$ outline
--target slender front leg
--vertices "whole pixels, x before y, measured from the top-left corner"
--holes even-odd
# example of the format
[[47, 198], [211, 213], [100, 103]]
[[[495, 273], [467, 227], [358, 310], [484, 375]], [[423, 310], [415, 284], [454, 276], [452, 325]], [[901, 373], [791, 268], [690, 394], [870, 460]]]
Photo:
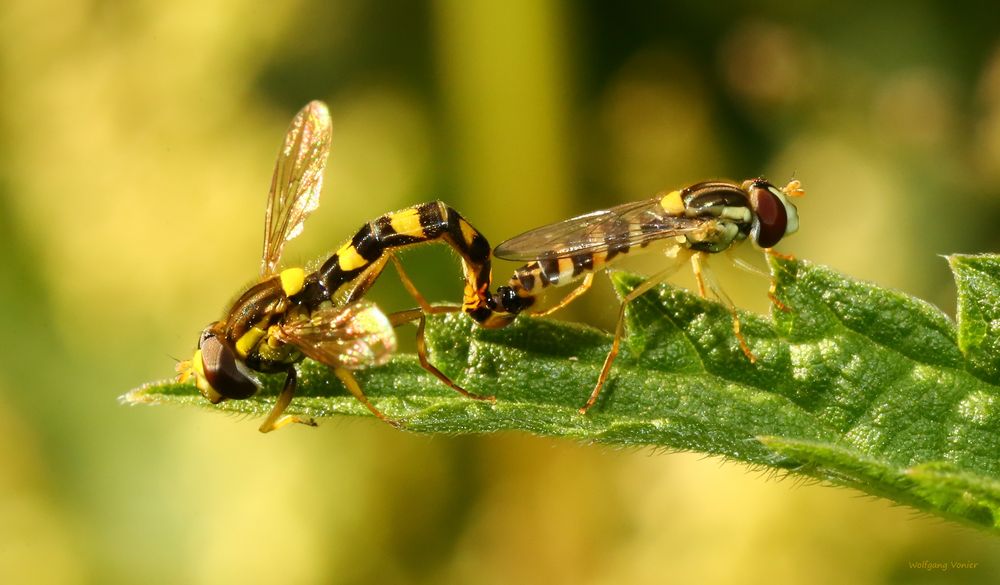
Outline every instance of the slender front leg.
[[579, 414], [585, 414], [596, 402], [603, 386], [610, 373], [612, 365], [620, 349], [620, 345], [624, 330], [624, 320], [626, 307], [632, 301], [662, 282], [677, 270], [681, 264], [677, 264], [655, 274], [629, 293], [621, 302], [612, 347], [607, 355], [595, 387], [585, 405], [579, 409]]
[[591, 287], [594, 277], [594, 272], [588, 272], [585, 277], [582, 283], [562, 299], [555, 305], [543, 311], [529, 313], [530, 315], [540, 317], [549, 315], [561, 309], [586, 292]]
[[333, 367], [333, 372], [341, 381], [352, 395], [368, 409], [371, 413], [384, 422], [397, 429], [403, 429], [404, 425], [400, 422], [389, 418], [370, 403], [353, 374], [347, 369], [340, 367]]
[[390, 255], [399, 277], [404, 287], [407, 291], [414, 299], [424, 314], [433, 314], [457, 312], [456, 308], [452, 306], [438, 307], [432, 306], [418, 290], [404, 269], [401, 263], [394, 253]]
[[[768, 297], [773, 304], [780, 310], [787, 312], [792, 311], [789, 307], [776, 297], [777, 282], [775, 277], [771, 275], [768, 293]], [[780, 259], [789, 260], [794, 260], [794, 256], [776, 252], [770, 248], [765, 249], [766, 254], [774, 256]]]
[[[738, 267], [748, 272], [762, 276], [769, 279], [768, 298], [778, 309], [789, 313], [791, 309], [776, 297], [776, 292], [777, 282], [773, 275], [760, 269], [753, 265], [741, 259], [732, 256], [732, 249], [726, 251], [726, 254], [730, 256], [734, 264]], [[791, 256], [775, 252], [769, 248], [764, 250], [765, 254], [774, 256], [780, 258], [794, 258]]]
[[273, 408], [264, 422], [259, 428], [259, 432], [266, 433], [279, 429], [289, 424], [294, 423], [304, 424], [310, 426], [318, 426], [312, 418], [302, 418], [295, 415], [282, 415], [290, 404], [293, 397], [297, 381], [297, 376], [295, 368], [291, 367], [287, 372], [285, 381], [282, 389]]
[[481, 395], [469, 392], [450, 379], [447, 375], [442, 372], [429, 361], [427, 356], [425, 334], [424, 336], [426, 319], [425, 315], [420, 315], [418, 322], [416, 339], [417, 345], [417, 353], [421, 366], [436, 377], [443, 383], [461, 394], [471, 399], [487, 401], [493, 403], [497, 402], [495, 397], [490, 395]]
[[418, 358], [422, 367], [436, 377], [443, 383], [466, 397], [477, 400], [485, 400], [495, 403], [495, 397], [481, 395], [469, 392], [452, 380], [429, 361], [426, 349], [425, 332], [426, 314], [452, 313], [460, 311], [461, 307], [450, 306], [436, 307], [429, 304], [413, 283], [406, 273], [396, 256], [391, 256], [403, 285], [420, 306], [419, 310], [400, 311], [389, 316], [389, 320], [395, 326], [407, 322], [417, 321], [417, 333], [416, 338]]
[[[495, 403], [495, 396], [480, 395], [469, 392], [453, 381], [430, 362], [427, 356], [425, 334], [426, 315], [419, 309], [412, 309], [391, 314], [387, 316], [394, 327], [407, 323], [417, 322], [417, 334], [416, 338], [418, 358], [421, 366], [436, 377], [443, 383], [466, 397], [477, 400], [483, 400]], [[441, 307], [448, 310], [438, 312], [459, 312], [461, 307]]]
[[[403, 325], [416, 322], [425, 315], [422, 309], [416, 308], [396, 312], [386, 315], [393, 327], [397, 328]], [[440, 309], [447, 309], [439, 311], [441, 313], [457, 313], [462, 311], [461, 306], [447, 306], [445, 307], [437, 307]]]
[[350, 289], [345, 293], [343, 304], [349, 304], [360, 300], [371, 287], [381, 274], [387, 260], [387, 256], [382, 256], [371, 263], [357, 279], [351, 284]]
[[706, 299], [706, 282], [708, 288], [730, 311], [732, 318], [732, 328], [741, 350], [751, 363], [755, 363], [757, 358], [751, 351], [748, 344], [741, 332], [741, 325], [735, 305], [725, 292], [721, 288], [707, 265], [703, 264], [705, 252], [695, 252], [691, 258], [692, 267], [702, 297]]

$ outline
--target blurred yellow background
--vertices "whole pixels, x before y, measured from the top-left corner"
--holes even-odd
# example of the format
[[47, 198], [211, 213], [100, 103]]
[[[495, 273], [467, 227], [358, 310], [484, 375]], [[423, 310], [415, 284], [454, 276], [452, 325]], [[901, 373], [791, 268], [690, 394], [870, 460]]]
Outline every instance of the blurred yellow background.
[[[954, 288], [941, 253], [997, 251], [1000, 241], [1000, 41], [994, 5], [973, 9], [942, 1], [809, 3], [623, 3], [534, 1], [401, 3], [327, 2], [12, 0], [0, 7], [0, 300], [5, 320], [0, 373], [0, 583], [36, 583], [873, 583], [998, 582], [1000, 540], [845, 490], [769, 479], [757, 471], [692, 454], [610, 449], [526, 436], [430, 437], [401, 433], [375, 421], [339, 419], [262, 436], [255, 422], [197, 410], [122, 407], [115, 398], [136, 384], [170, 376], [175, 358], [187, 358], [199, 331], [258, 270], [265, 196], [275, 155], [291, 115], [311, 98], [328, 101], [334, 121], [334, 145], [321, 207], [285, 254], [288, 265], [322, 257], [365, 222], [384, 212], [440, 197], [466, 214], [495, 243], [532, 227], [710, 177], [802, 179], [809, 195], [800, 204], [802, 229], [782, 250], [930, 300], [953, 314]], [[445, 251], [417, 250], [404, 259], [423, 290], [435, 301], [460, 299], [458, 263]], [[716, 263], [720, 278], [738, 305], [766, 311], [766, 280]], [[609, 326], [614, 305], [606, 278], [561, 317]], [[978, 568], [944, 573], [909, 568], [922, 560], [979, 562]], [[408, 303], [397, 287], [385, 285], [374, 296], [390, 308]]]

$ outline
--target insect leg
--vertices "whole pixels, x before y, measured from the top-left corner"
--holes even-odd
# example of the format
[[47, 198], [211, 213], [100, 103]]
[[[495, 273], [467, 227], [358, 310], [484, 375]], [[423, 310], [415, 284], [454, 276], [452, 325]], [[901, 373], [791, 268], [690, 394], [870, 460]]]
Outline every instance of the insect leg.
[[707, 265], [703, 263], [705, 252], [694, 252], [691, 257], [692, 268], [702, 296], [708, 298], [705, 294], [706, 282], [709, 290], [730, 310], [732, 316], [733, 330], [742, 351], [751, 363], [757, 362], [755, 357], [741, 332], [740, 320], [734, 303], [720, 286]]
[[773, 248], [767, 248], [763, 250], [767, 254], [771, 255], [780, 259], [785, 260], [791, 261], [795, 259], [795, 256], [791, 254], [786, 254], [775, 251]]
[[436, 377], [443, 383], [466, 397], [477, 400], [483, 400], [495, 403], [496, 400], [494, 396], [481, 395], [472, 393], [466, 390], [453, 381], [430, 362], [427, 357], [425, 334], [426, 315], [420, 314], [418, 318], [416, 342], [417, 342], [417, 353], [421, 366]]
[[588, 272], [584, 278], [583, 282], [572, 291], [564, 297], [555, 305], [545, 310], [529, 313], [534, 316], [547, 316], [561, 309], [586, 292], [591, 287], [594, 277], [594, 272]]
[[401, 263], [395, 254], [389, 254], [393, 262], [400, 279], [409, 294], [413, 297], [424, 314], [432, 314], [456, 312], [462, 308], [455, 306], [436, 307], [431, 305], [416, 287], [405, 271]]
[[791, 312], [791, 309], [785, 303], [778, 299], [776, 294], [777, 286], [777, 281], [774, 279], [772, 279], [769, 286], [768, 293], [768, 297], [771, 302], [780, 310], [786, 312]]
[[350, 371], [345, 368], [339, 367], [333, 367], [333, 372], [355, 398], [365, 406], [371, 413], [384, 422], [398, 429], [403, 429], [404, 425], [400, 422], [389, 418], [376, 408], [367, 398], [356, 379]]
[[[362, 298], [382, 273], [386, 262], [392, 261], [403, 285], [407, 291], [416, 301], [423, 312], [429, 314], [456, 312], [462, 307], [454, 306], [435, 307], [431, 305], [422, 294], [418, 291], [396, 255], [394, 251], [386, 251], [384, 255], [372, 263], [352, 285], [346, 295], [344, 303], [356, 302]], [[407, 322], [413, 319], [408, 319], [399, 323]]]
[[[386, 315], [393, 327], [397, 328], [402, 325], [409, 324], [417, 321], [425, 314], [420, 308], [414, 308]], [[441, 313], [456, 313], [461, 312], [461, 308], [457, 306], [448, 306], [446, 307], [438, 307]]]
[[623, 298], [620, 307], [612, 346], [606, 358], [596, 384], [585, 405], [579, 409], [579, 414], [585, 414], [596, 402], [603, 386], [610, 373], [612, 365], [620, 349], [621, 339], [624, 333], [625, 317], [625, 311], [628, 304], [660, 283], [677, 271], [680, 265], [680, 262], [655, 274], [649, 278]]
[[770, 277], [770, 275], [756, 266], [740, 258], [735, 257], [732, 252], [732, 249], [729, 249], [724, 252], [737, 267], [745, 271], [759, 276]]
[[[777, 279], [772, 275], [770, 279], [770, 284], [768, 292], [768, 297], [771, 301], [778, 309], [789, 313], [791, 310], [787, 305], [777, 298], [776, 294], [777, 288]], [[794, 256], [776, 252], [772, 249], [765, 249], [765, 253], [786, 260], [794, 260]]]
[[[731, 256], [731, 250], [727, 250], [726, 253], [737, 267], [754, 274], [768, 278], [770, 283], [768, 293], [769, 300], [781, 311], [789, 312], [791, 309], [776, 297], [777, 282], [772, 275], [745, 261]], [[772, 251], [767, 248], [766, 253]]]
[[382, 256], [371, 263], [356, 280], [352, 282], [350, 287], [346, 293], [343, 304], [347, 304], [359, 301], [363, 296], [371, 287], [381, 274], [387, 260], [387, 256]]
[[292, 401], [297, 381], [297, 374], [293, 366], [287, 372], [285, 382], [273, 408], [266, 419], [259, 428], [260, 432], [265, 433], [273, 431], [292, 423], [296, 423], [305, 424], [311, 426], [317, 426], [314, 420], [310, 418], [302, 418], [295, 415], [282, 415]]
[[431, 306], [417, 289], [406, 273], [396, 255], [390, 255], [404, 286], [420, 306], [419, 310], [400, 311], [389, 316], [390, 322], [395, 326], [405, 323], [417, 321], [417, 333], [416, 338], [418, 358], [422, 367], [436, 377], [443, 383], [468, 398], [495, 402], [495, 397], [473, 394], [457, 384], [430, 362], [427, 356], [425, 334], [426, 314], [450, 313], [459, 312], [463, 308], [456, 306], [449, 306], [439, 307]]

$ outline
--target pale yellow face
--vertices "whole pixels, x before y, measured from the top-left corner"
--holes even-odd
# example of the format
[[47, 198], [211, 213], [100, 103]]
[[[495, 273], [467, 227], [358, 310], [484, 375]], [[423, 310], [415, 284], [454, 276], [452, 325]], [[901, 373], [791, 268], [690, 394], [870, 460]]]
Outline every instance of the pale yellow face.
[[196, 386], [202, 395], [213, 403], [219, 403], [223, 398], [211, 385], [205, 376], [201, 349], [196, 349], [191, 359], [182, 361], [177, 364], [176, 370], [178, 374], [175, 381], [183, 383], [194, 377]]
[[799, 223], [797, 208], [791, 200], [791, 198], [803, 197], [805, 193], [800, 180], [792, 179], [782, 190], [775, 189], [774, 192], [785, 208], [787, 217], [787, 222], [785, 235], [789, 235], [798, 231]]

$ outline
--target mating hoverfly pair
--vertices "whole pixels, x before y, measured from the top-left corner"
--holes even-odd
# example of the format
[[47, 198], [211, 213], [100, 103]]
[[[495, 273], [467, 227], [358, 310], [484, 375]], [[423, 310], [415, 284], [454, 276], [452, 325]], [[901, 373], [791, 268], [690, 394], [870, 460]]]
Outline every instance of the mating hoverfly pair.
[[[396, 349], [395, 327], [410, 322], [417, 323], [417, 352], [421, 365], [449, 387], [472, 399], [493, 401], [494, 397], [470, 393], [428, 362], [423, 336], [426, 314], [461, 310], [483, 327], [502, 327], [533, 306], [543, 289], [582, 280], [581, 284], [552, 308], [528, 314], [546, 315], [567, 305], [590, 287], [594, 274], [630, 251], [657, 241], [670, 241], [674, 263], [639, 286], [621, 302], [614, 340], [596, 384], [581, 413], [593, 406], [608, 376], [622, 338], [626, 305], [674, 272], [689, 255], [702, 297], [710, 291], [731, 308], [735, 335], [746, 358], [756, 360], [741, 333], [735, 307], [707, 271], [705, 255], [720, 252], [746, 239], [767, 250], [798, 228], [797, 211], [789, 198], [803, 195], [797, 180], [780, 190], [761, 178], [738, 184], [720, 181], [701, 183], [643, 201], [629, 203], [532, 230], [491, 249], [487, 239], [455, 210], [438, 201], [383, 215], [364, 226], [315, 271], [307, 274], [301, 267], [277, 270], [284, 244], [301, 233], [305, 219], [317, 208], [331, 140], [330, 116], [325, 105], [315, 100], [303, 108], [291, 122], [275, 166], [265, 214], [265, 235], [260, 278], [233, 303], [223, 320], [214, 322], [203, 331], [193, 358], [178, 365], [179, 379], [194, 377], [199, 391], [212, 402], [250, 398], [260, 386], [252, 373], [285, 373], [285, 381], [272, 410], [259, 429], [264, 433], [294, 422], [314, 425], [313, 420], [284, 414], [294, 395], [297, 379], [295, 364], [307, 357], [329, 366], [353, 396], [383, 421], [399, 427], [368, 400], [351, 371], [385, 363]], [[400, 248], [435, 241], [449, 244], [461, 258], [466, 283], [462, 307], [430, 307], [408, 278], [394, 255]], [[387, 314], [363, 297], [392, 259], [403, 283], [421, 308]], [[504, 259], [529, 262], [515, 271], [508, 284], [491, 293], [491, 254]]]

